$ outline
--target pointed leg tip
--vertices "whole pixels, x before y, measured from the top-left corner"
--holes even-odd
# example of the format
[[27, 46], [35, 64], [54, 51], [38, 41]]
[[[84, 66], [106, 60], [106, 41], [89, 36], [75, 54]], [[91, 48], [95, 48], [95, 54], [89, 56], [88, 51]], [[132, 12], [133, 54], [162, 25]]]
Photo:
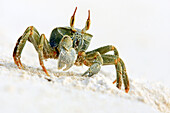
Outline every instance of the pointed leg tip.
[[121, 86], [117, 84], [116, 83], [116, 87], [120, 90], [121, 90]]
[[47, 70], [44, 70], [44, 71], [48, 77], [50, 77], [49, 72], [48, 74]]
[[18, 66], [19, 70], [20, 69], [22, 68]]
[[23, 70], [24, 69], [25, 69], [23, 65], [21, 66]]
[[46, 73], [49, 78], [51, 76], [47, 73]]
[[114, 80], [113, 83], [114, 84], [118, 81], [116, 80]]
[[21, 69], [22, 65], [21, 67], [19, 63], [15, 58], [14, 61], [15, 65], [16, 64], [19, 69]]
[[125, 89], [125, 92], [128, 93], [129, 91], [129, 89]]
[[22, 69], [24, 69], [24, 67], [21, 62], [19, 58], [19, 64]]

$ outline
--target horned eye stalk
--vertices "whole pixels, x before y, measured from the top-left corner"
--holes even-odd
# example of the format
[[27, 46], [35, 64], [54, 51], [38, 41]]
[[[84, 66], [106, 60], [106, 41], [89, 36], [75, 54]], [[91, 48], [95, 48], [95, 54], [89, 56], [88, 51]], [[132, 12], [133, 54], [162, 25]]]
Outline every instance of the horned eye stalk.
[[[89, 30], [91, 22], [90, 17], [90, 10], [88, 10], [88, 18], [86, 22], [85, 27], [80, 31], [83, 33], [84, 33], [88, 30]], [[76, 11], [77, 11], [77, 7], [76, 7], [74, 12], [72, 16], [71, 15], [70, 23], [70, 27], [71, 27], [73, 31], [77, 31], [74, 29], [75, 15]]]
[[91, 22], [90, 17], [90, 10], [88, 10], [88, 18], [86, 22], [85, 26], [82, 30], [82, 33], [84, 33], [88, 30], [89, 30]]
[[70, 20], [70, 24], [71, 28], [74, 28], [75, 16], [76, 10], [77, 12], [77, 7], [76, 7], [74, 12]]

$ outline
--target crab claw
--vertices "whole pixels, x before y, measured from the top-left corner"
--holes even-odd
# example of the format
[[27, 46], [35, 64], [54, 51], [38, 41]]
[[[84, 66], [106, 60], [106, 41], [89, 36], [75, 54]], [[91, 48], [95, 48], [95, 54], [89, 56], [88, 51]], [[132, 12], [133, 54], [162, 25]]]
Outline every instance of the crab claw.
[[64, 49], [61, 49], [60, 55], [59, 56], [58, 65], [58, 69], [62, 69], [66, 64], [66, 68], [62, 70], [64, 71], [68, 70], [71, 66], [72, 67], [77, 57], [76, 52], [73, 48], [69, 49], [68, 51]]
[[64, 36], [62, 40], [61, 41], [59, 48], [60, 51], [58, 63], [58, 69], [62, 69], [66, 64], [66, 68], [62, 70], [64, 71], [68, 70], [71, 66], [72, 67], [77, 57], [77, 56], [76, 52], [74, 48], [72, 48], [72, 39], [68, 36]]
[[86, 76], [87, 75], [89, 77], [93, 76], [93, 75], [98, 73], [100, 71], [101, 67], [100, 63], [94, 63], [94, 64], [90, 66], [90, 68], [81, 76]]

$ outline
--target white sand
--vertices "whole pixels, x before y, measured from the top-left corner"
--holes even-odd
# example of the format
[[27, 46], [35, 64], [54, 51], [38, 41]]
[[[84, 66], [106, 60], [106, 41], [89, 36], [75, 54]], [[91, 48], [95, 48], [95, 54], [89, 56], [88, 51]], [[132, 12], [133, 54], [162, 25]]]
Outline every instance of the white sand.
[[[169, 30], [170, 26], [169, 22], [170, 18], [169, 9], [170, 11], [170, 4], [169, 0], [140, 0], [136, 1], [132, 0], [104, 0], [73, 0], [1, 0], [0, 3], [0, 65], [0, 113], [49, 113], [53, 112], [58, 113], [137, 113], [170, 113], [170, 78], [169, 74], [170, 54], [170, 49], [169, 40], [170, 34]], [[74, 10], [75, 6], [78, 6], [76, 17], [75, 27], [83, 28], [87, 17], [87, 10], [90, 9], [92, 22], [90, 29], [88, 32], [94, 34], [89, 50], [109, 44], [112, 44], [117, 47], [121, 57], [125, 62], [130, 80], [130, 90], [128, 94], [125, 93], [122, 86], [122, 90], [118, 90], [111, 82], [116, 79], [114, 66], [102, 67], [101, 71], [96, 75], [90, 78], [86, 77], [81, 77], [81, 75], [88, 67], [72, 67], [68, 72], [57, 71], [57, 60], [47, 60], [49, 61], [44, 63], [51, 77], [51, 82], [47, 81], [44, 77], [46, 77], [39, 64], [37, 54], [31, 44], [27, 43], [23, 51], [21, 61], [23, 62], [25, 69], [23, 70], [18, 69], [14, 63], [12, 58], [12, 54], [16, 41], [28, 26], [33, 25], [37, 28], [40, 33], [44, 33], [48, 39], [49, 36], [52, 29], [58, 26], [65, 26], [69, 25], [69, 20]]]
[[7, 56], [2, 56], [0, 59], [0, 112], [3, 113], [30, 113], [28, 112], [37, 113], [41, 112], [46, 113], [53, 112], [68, 113], [66, 112], [73, 113], [77, 112], [86, 113], [114, 113], [112, 112], [121, 113], [155, 113], [159, 111], [166, 113], [169, 113], [170, 109], [170, 94], [169, 89], [162, 85], [161, 84], [145, 82], [144, 80], [135, 80], [130, 77], [130, 90], [128, 94], [123, 91], [118, 90], [112, 83], [114, 77], [112, 76], [113, 74], [107, 70], [103, 69], [100, 72], [100, 73], [90, 78], [88, 77], [81, 77], [81, 75], [84, 71], [86, 67], [74, 67], [68, 72], [57, 71], [55, 61], [46, 62], [47, 68], [50, 64], [50, 68], [48, 68], [49, 74], [53, 77], [49, 78], [53, 81], [48, 82], [45, 74], [40, 67], [30, 66], [24, 64], [25, 69], [23, 70], [18, 69], [14, 63], [12, 58]]

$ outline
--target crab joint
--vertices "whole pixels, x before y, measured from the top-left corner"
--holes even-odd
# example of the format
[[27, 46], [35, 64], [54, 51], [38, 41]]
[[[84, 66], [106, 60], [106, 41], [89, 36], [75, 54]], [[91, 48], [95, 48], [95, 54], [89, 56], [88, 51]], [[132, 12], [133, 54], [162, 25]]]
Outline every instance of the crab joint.
[[88, 10], [88, 19], [87, 19], [85, 27], [82, 29], [82, 33], [85, 33], [88, 29], [89, 31], [91, 21], [90, 18], [90, 10]]
[[74, 12], [70, 20], [70, 25], [73, 29], [75, 20], [75, 15], [77, 8], [78, 7], [76, 7]]
[[78, 55], [81, 56], [85, 56], [85, 52], [78, 52]]
[[33, 34], [33, 26], [30, 26], [30, 36], [34, 35]]
[[111, 50], [114, 50], [116, 48], [113, 46], [111, 46]]
[[116, 58], [118, 59], [115, 59], [115, 64], [116, 66], [119, 61], [120, 63], [120, 58]]

